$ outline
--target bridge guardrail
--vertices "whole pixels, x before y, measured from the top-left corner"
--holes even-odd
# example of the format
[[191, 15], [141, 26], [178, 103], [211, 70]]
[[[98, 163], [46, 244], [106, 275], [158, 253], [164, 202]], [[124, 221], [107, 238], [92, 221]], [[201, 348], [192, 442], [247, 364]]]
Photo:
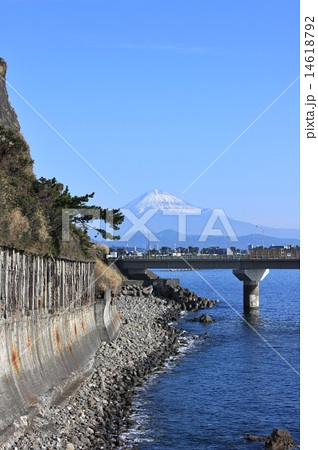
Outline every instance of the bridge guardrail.
[[269, 254], [253, 255], [249, 254], [245, 255], [183, 255], [179, 256], [163, 255], [155, 255], [151, 256], [145, 255], [138, 255], [120, 256], [117, 258], [113, 258], [114, 260], [118, 259], [129, 260], [133, 259], [140, 260], [150, 260], [179, 259], [188, 259], [195, 260], [199, 259], [224, 260], [235, 260], [264, 259], [268, 260], [269, 259], [277, 260], [286, 259], [286, 260], [293, 259], [300, 259], [300, 254], [274, 255]]

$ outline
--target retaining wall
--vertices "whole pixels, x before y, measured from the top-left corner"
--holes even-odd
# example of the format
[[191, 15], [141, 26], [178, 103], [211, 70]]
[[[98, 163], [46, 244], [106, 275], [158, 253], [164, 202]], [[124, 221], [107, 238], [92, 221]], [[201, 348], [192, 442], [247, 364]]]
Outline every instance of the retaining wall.
[[1, 271], [0, 290], [0, 446], [4, 443], [12, 433], [25, 424], [27, 416], [34, 414], [46, 405], [60, 402], [91, 369], [94, 356], [101, 342], [115, 340], [119, 333], [120, 318], [109, 292], [105, 293], [105, 298], [95, 299], [94, 292], [94, 264], [90, 262], [77, 262], [29, 256], [11, 249], [0, 248], [0, 267]]

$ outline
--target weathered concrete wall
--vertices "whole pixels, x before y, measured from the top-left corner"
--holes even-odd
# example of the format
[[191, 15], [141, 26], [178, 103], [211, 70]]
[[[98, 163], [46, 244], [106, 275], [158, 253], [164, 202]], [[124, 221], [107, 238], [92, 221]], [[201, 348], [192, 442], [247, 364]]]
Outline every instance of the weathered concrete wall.
[[96, 327], [99, 333], [101, 341], [112, 342], [118, 337], [120, 329], [121, 321], [120, 316], [117, 310], [116, 303], [111, 297], [110, 291], [106, 291], [104, 299], [98, 299], [95, 304], [95, 315]]
[[[8, 258], [0, 258], [0, 267], [2, 271], [0, 282], [0, 304], [1, 308], [0, 329], [0, 446], [20, 426], [19, 422], [45, 405], [62, 401], [65, 395], [71, 391], [82, 376], [91, 368], [95, 354], [102, 341], [112, 341], [118, 336], [120, 327], [120, 317], [108, 291], [103, 299], [96, 299], [92, 295], [91, 278], [83, 275], [86, 269], [74, 262], [74, 274], [71, 273], [72, 262], [65, 265], [56, 264], [62, 268], [55, 280], [55, 287], [59, 292], [57, 297], [52, 290], [51, 301], [47, 301], [48, 296], [44, 294], [43, 285], [51, 287], [48, 278], [53, 282], [53, 277], [47, 277], [48, 263], [44, 258], [36, 259], [36, 264], [29, 267], [46, 267], [45, 272], [41, 268], [32, 274], [35, 284], [29, 280], [28, 292], [39, 293], [31, 296], [33, 308], [28, 308], [23, 298], [27, 286], [24, 282], [25, 260], [20, 252], [18, 256], [12, 251], [5, 254], [12, 257], [9, 265]], [[80, 301], [81, 293], [78, 281], [84, 289], [84, 278], [88, 284], [90, 295], [85, 294], [85, 302]], [[67, 272], [68, 285], [62, 287]], [[10, 295], [14, 295], [14, 309], [10, 300]], [[87, 274], [91, 274], [91, 267], [88, 265]], [[78, 269], [82, 275], [78, 279]], [[76, 283], [76, 289], [71, 286]]]
[[90, 369], [95, 354], [101, 342], [115, 340], [119, 333], [120, 319], [117, 310], [108, 293], [107, 298], [103, 300], [99, 299], [96, 303], [84, 306], [72, 311], [66, 311], [59, 314], [33, 314], [15, 319], [0, 319], [0, 418], [0, 443], [15, 431], [14, 421], [18, 422], [20, 418], [29, 414], [38, 407], [60, 401], [63, 396], [83, 373]]

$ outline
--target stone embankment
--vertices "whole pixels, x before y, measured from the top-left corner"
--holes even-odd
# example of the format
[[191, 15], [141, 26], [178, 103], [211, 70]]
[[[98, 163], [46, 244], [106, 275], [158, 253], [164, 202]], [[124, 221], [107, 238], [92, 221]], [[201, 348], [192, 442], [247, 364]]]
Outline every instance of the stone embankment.
[[168, 284], [151, 285], [147, 287], [137, 286], [139, 285], [132, 283], [122, 287], [122, 295], [127, 295], [141, 297], [152, 295], [169, 300], [168, 304], [174, 306], [176, 310], [183, 311], [195, 311], [202, 308], [209, 308], [219, 301], [217, 300], [213, 300], [198, 296], [198, 295], [187, 288], [184, 288], [179, 285], [175, 286]]
[[161, 367], [169, 356], [177, 354], [179, 345], [178, 330], [172, 323], [178, 320], [180, 311], [197, 309], [201, 307], [213, 306], [214, 302], [207, 299], [201, 299], [190, 291], [179, 287], [163, 287], [154, 290], [152, 286], [145, 288], [132, 285], [124, 286], [116, 302], [122, 322], [120, 335], [115, 342], [102, 343], [96, 355], [93, 373], [89, 378], [85, 379], [76, 392], [58, 405], [52, 405], [42, 410], [29, 422], [23, 435], [5, 449], [27, 450], [64, 449], [68, 450], [91, 449], [107, 449], [120, 448], [123, 444], [120, 437], [121, 433], [132, 425], [129, 414], [134, 388], [141, 385], [145, 377], [155, 369]]

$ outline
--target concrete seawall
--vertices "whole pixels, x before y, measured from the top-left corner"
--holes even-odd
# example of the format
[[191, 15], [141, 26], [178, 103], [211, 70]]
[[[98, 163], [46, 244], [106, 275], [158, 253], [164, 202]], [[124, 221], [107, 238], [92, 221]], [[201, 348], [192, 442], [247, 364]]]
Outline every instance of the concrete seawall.
[[[57, 449], [115, 449], [122, 448], [123, 440], [119, 435], [133, 424], [129, 415], [135, 388], [143, 383], [146, 376], [163, 366], [168, 358], [177, 354], [178, 350], [178, 327], [170, 325], [179, 318], [179, 312], [163, 298], [157, 298], [150, 295], [140, 298], [136, 296], [127, 296], [119, 293], [116, 304], [122, 320], [121, 332], [116, 341], [111, 343], [103, 342], [96, 353], [92, 374], [89, 378], [84, 379], [79, 388], [60, 405], [54, 404], [32, 420], [31, 425], [21, 436], [11, 441], [11, 445], [6, 450], [26, 449], [30, 450]], [[123, 448], [133, 448], [129, 445]]]
[[120, 323], [120, 317], [108, 291], [103, 299], [98, 299], [92, 303], [58, 313], [50, 314], [41, 314], [30, 311], [30, 315], [21, 315], [0, 320], [0, 423], [0, 446], [6, 441], [8, 437], [26, 423], [27, 416], [36, 414], [39, 410], [47, 405], [61, 402], [77, 385], [82, 378], [89, 373], [92, 366], [94, 356], [102, 341], [110, 341], [115, 340], [119, 333]]

